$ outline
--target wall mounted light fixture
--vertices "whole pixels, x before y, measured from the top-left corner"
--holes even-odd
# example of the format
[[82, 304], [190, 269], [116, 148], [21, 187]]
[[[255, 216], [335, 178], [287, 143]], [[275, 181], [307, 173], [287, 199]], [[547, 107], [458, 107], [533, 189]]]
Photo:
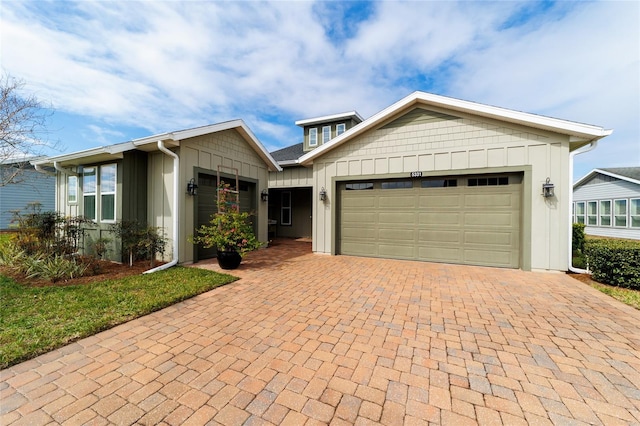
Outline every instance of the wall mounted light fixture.
[[260, 197], [261, 195], [261, 201], [266, 202], [268, 201], [268, 191], [267, 189], [263, 189], [261, 192]]
[[319, 196], [321, 201], [325, 201], [327, 196], [327, 193], [324, 187], [322, 187], [319, 193]]
[[198, 186], [195, 182], [194, 178], [191, 178], [188, 183], [187, 186], [187, 194], [193, 196], [197, 195], [197, 190]]
[[546, 181], [542, 186], [542, 194], [544, 198], [554, 197], [554, 184], [550, 182], [550, 178], [548, 176], [546, 180]]

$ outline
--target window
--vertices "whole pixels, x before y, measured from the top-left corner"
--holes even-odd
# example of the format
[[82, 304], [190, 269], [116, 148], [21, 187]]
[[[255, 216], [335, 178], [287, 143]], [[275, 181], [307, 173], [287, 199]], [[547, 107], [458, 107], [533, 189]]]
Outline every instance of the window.
[[370, 183], [347, 183], [346, 186], [346, 190], [372, 190], [374, 187], [373, 183], [368, 182]]
[[585, 223], [585, 202], [576, 202], [575, 205], [575, 217], [574, 222], [577, 223]]
[[96, 221], [96, 192], [97, 188], [96, 181], [96, 171], [95, 167], [88, 167], [83, 169], [83, 186], [84, 212], [83, 214], [85, 218]]
[[345, 132], [346, 131], [346, 127], [345, 123], [341, 123], [336, 125], [336, 136], [338, 136]]
[[469, 178], [467, 182], [467, 186], [488, 186], [509, 185], [509, 177], [490, 177], [488, 178]]
[[323, 144], [329, 142], [329, 141], [331, 138], [331, 127], [329, 126], [323, 126], [322, 131], [322, 138]]
[[291, 191], [283, 191], [281, 197], [281, 225], [292, 225], [291, 208]]
[[622, 199], [620, 200], [614, 200], [614, 226], [619, 227], [627, 227], [627, 199]]
[[611, 200], [601, 200], [599, 208], [600, 212], [599, 213], [599, 226], [604, 226], [608, 227], [611, 226]]
[[101, 221], [115, 221], [115, 209], [116, 205], [115, 201], [116, 191], [116, 164], [110, 164], [108, 165], [104, 165], [100, 167], [100, 193], [101, 215], [100, 217]]
[[413, 187], [412, 182], [412, 181], [408, 180], [410, 181], [400, 181], [382, 182], [381, 187], [383, 189], [398, 189], [411, 188]]
[[77, 203], [78, 199], [78, 177], [70, 175], [67, 180], [67, 204], [73, 204]]
[[631, 199], [630, 202], [630, 227], [633, 228], [640, 228], [640, 199]]
[[318, 142], [317, 128], [310, 128], [309, 131], [309, 146], [317, 146]]
[[597, 201], [590, 201], [588, 202], [587, 203], [587, 219], [586, 224], [589, 226], [597, 226], [598, 221], [597, 208]]
[[423, 188], [427, 188], [450, 187], [456, 187], [457, 185], [457, 179], [434, 179], [430, 180], [423, 180], [421, 183], [421, 187]]

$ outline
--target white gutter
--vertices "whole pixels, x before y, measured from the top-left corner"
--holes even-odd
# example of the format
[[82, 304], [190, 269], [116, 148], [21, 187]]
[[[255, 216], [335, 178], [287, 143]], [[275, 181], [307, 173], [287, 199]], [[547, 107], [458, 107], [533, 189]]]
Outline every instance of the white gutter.
[[143, 272], [145, 274], [152, 273], [170, 268], [174, 266], [178, 263], [179, 255], [178, 257], [179, 241], [179, 222], [178, 218], [179, 206], [179, 156], [165, 147], [163, 140], [158, 140], [157, 143], [158, 149], [162, 152], [172, 157], [173, 157], [174, 190], [173, 197], [173, 204], [174, 208], [173, 217], [173, 259], [167, 263]]
[[587, 270], [574, 267], [572, 264], [573, 258], [572, 253], [573, 243], [572, 245], [573, 233], [573, 219], [572, 215], [573, 207], [573, 173], [574, 159], [575, 155], [586, 153], [596, 148], [597, 144], [597, 140], [593, 140], [590, 144], [577, 149], [569, 153], [569, 186], [568, 184], [569, 192], [569, 212], [568, 219], [569, 225], [568, 229], [569, 233], [568, 240], [568, 268], [570, 272], [584, 274], [590, 274], [591, 272]]
[[72, 171], [68, 169], [66, 169], [61, 166], [60, 166], [58, 161], [54, 161], [53, 165], [56, 170], [66, 175], [69, 175], [78, 176], [78, 173]]
[[42, 168], [43, 167], [39, 164], [35, 163], [34, 166], [35, 170], [41, 173], [51, 176], [55, 176], [57, 174], [55, 173], [54, 173]]

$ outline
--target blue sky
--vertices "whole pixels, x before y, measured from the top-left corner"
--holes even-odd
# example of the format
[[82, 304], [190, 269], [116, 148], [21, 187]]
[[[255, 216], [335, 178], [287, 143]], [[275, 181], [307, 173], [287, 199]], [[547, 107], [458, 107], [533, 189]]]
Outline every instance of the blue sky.
[[294, 124], [296, 120], [354, 110], [366, 118], [416, 90], [615, 129], [613, 134], [601, 141], [596, 150], [576, 157], [574, 179], [596, 167], [640, 166], [640, 2], [487, 2], [339, 2], [79, 1], [5, 1], [1, 2], [0, 61], [2, 72], [25, 81], [27, 92], [52, 105], [55, 112], [49, 120], [50, 139], [60, 141], [64, 153], [115, 143], [149, 135], [242, 118], [270, 151], [302, 141], [302, 130]]

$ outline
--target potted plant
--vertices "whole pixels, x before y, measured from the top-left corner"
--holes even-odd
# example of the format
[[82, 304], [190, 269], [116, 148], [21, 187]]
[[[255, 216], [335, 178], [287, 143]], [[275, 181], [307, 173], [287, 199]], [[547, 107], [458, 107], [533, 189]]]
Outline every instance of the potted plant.
[[218, 263], [222, 269], [236, 269], [246, 253], [258, 249], [262, 244], [257, 239], [253, 231], [249, 218], [251, 214], [247, 212], [240, 212], [237, 203], [231, 200], [233, 193], [230, 188], [229, 184], [222, 184], [218, 189], [218, 212], [211, 215], [210, 223], [197, 229], [197, 235], [190, 238], [191, 242], [207, 248], [215, 247], [217, 251], [217, 257]]

